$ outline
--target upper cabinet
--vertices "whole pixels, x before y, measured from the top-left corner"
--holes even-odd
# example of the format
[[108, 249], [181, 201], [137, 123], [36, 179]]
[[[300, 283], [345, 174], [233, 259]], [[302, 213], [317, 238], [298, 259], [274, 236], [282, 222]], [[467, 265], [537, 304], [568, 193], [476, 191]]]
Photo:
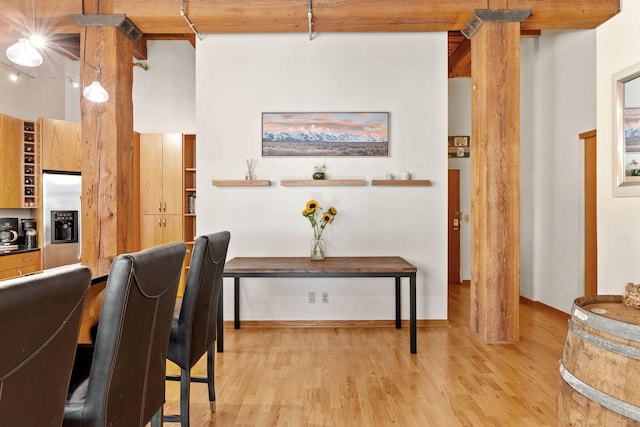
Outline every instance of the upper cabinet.
[[81, 124], [78, 122], [73, 122], [51, 119], [40, 118], [38, 124], [42, 150], [41, 149], [42, 170], [48, 170], [81, 172]]
[[161, 244], [178, 241], [182, 241], [183, 193], [182, 134], [171, 133], [167, 134], [152, 133], [140, 135], [140, 199], [141, 229], [140, 242], [143, 249]]
[[158, 133], [140, 134], [140, 150], [141, 214], [175, 214], [182, 215], [182, 196], [183, 192], [182, 183], [182, 134], [174, 133], [162, 134]]
[[25, 173], [23, 169], [25, 159], [23, 154], [25, 149], [23, 141], [23, 121], [19, 119], [4, 115], [0, 115], [0, 158], [2, 162], [2, 167], [0, 167], [0, 208], [20, 208], [24, 207], [25, 200], [23, 198]]

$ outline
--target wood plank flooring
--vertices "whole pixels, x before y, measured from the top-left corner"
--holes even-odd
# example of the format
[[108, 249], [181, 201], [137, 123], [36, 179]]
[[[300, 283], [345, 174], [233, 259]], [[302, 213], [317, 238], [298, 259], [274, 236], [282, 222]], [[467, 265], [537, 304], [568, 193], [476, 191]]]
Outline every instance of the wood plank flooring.
[[[507, 344], [484, 344], [469, 328], [469, 286], [449, 285], [449, 326], [418, 327], [418, 355], [411, 355], [408, 350], [408, 328], [252, 328], [225, 330], [225, 353], [216, 354], [215, 379], [217, 398], [217, 412], [209, 413], [206, 384], [191, 384], [191, 426], [448, 426], [557, 426], [555, 398], [559, 375], [558, 366], [567, 332], [566, 318], [552, 312], [521, 304], [521, 338], [519, 342]], [[179, 405], [178, 382], [167, 382], [167, 401], [164, 414], [176, 413]], [[204, 374], [204, 359], [194, 369], [195, 374]], [[170, 372], [177, 373], [175, 366], [168, 366]]]

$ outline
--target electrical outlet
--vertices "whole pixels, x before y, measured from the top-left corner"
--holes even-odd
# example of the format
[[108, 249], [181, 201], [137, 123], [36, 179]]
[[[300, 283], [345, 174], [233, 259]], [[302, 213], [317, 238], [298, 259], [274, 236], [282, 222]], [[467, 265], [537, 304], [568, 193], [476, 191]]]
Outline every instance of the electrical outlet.
[[308, 295], [308, 303], [315, 303], [315, 292], [309, 292]]
[[322, 303], [329, 303], [329, 293], [327, 292], [323, 292], [322, 295]]

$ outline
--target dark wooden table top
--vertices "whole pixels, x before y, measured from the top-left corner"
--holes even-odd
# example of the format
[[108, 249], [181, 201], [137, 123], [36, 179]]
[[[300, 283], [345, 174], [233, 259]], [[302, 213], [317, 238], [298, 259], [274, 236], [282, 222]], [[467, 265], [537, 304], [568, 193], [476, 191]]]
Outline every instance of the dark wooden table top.
[[364, 257], [328, 257], [323, 260], [312, 260], [308, 257], [236, 257], [226, 262], [224, 273], [251, 273], [416, 273], [417, 268], [399, 256], [366, 256]]

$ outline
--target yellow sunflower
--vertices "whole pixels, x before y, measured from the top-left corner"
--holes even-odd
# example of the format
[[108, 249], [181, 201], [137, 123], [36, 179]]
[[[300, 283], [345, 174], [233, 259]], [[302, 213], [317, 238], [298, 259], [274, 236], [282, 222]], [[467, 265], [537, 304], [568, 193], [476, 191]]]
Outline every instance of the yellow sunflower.
[[309, 200], [306, 205], [306, 211], [308, 211], [310, 213], [315, 212], [319, 207], [319, 205], [317, 201], [315, 200]]

